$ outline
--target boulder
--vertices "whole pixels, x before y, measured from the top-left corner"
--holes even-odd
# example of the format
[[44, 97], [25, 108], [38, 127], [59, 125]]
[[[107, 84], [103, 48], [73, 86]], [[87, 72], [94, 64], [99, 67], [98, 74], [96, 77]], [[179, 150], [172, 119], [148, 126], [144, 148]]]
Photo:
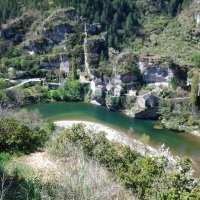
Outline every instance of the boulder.
[[152, 107], [154, 108], [148, 108], [140, 112], [134, 114], [134, 118], [139, 119], [154, 120], [158, 120], [158, 119], [160, 115], [158, 112], [158, 108], [156, 107]]

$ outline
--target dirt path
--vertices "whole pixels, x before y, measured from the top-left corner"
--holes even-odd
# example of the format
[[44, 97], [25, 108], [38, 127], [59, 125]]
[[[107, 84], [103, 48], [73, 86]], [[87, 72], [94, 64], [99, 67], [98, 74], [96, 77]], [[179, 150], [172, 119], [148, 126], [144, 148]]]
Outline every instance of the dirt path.
[[53, 180], [58, 180], [61, 176], [62, 172], [60, 163], [57, 161], [51, 158], [50, 157], [47, 153], [48, 152], [38, 152], [34, 153], [16, 158], [13, 159], [8, 165], [8, 170], [11, 171], [14, 169], [18, 168], [25, 171], [25, 175], [29, 177], [38, 177], [40, 178], [42, 182], [47, 182]]

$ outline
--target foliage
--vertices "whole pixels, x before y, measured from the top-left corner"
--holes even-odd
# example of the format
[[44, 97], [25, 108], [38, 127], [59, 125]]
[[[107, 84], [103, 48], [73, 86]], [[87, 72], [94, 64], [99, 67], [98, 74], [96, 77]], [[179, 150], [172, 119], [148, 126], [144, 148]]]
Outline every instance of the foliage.
[[191, 61], [194, 63], [195, 67], [200, 68], [200, 55], [198, 54], [196, 54], [191, 57]]
[[[109, 34], [111, 38], [117, 38], [120, 36], [116, 34], [118, 29], [122, 29], [126, 30], [126, 35], [131, 37], [134, 32], [134, 26], [139, 23], [135, 0], [131, 1], [125, 0], [122, 3], [120, 0], [102, 1], [97, 0], [93, 1], [90, 0], [86, 1], [81, 0], [77, 1], [73, 1], [65, 0], [67, 1], [59, 0], [53, 0], [52, 2], [54, 6], [53, 7], [59, 7], [63, 8], [74, 7], [76, 8], [80, 16], [87, 17], [90, 21], [95, 22], [101, 22], [104, 28], [106, 27], [110, 34]], [[35, 0], [31, 1], [16, 0], [12, 1], [11, 0], [7, 0], [0, 6], [0, 21], [20, 15], [23, 8], [27, 10], [32, 9], [32, 10], [36, 9], [41, 10], [47, 10], [52, 9], [52, 5], [49, 7], [49, 0], [39, 1]], [[88, 12], [88, 10], [92, 10], [95, 12]], [[118, 45], [118, 42], [115, 43]]]
[[44, 144], [47, 139], [49, 134], [54, 130], [54, 126], [49, 122], [44, 121], [38, 111], [32, 111], [31, 113], [24, 109], [17, 111], [14, 110], [13, 105], [4, 105], [2, 104], [0, 108], [1, 113], [0, 118], [1, 121], [0, 126], [0, 149], [1, 151], [10, 152], [14, 152], [18, 151], [25, 152], [30, 152], [35, 150], [39, 147], [43, 147]]
[[59, 90], [60, 93], [63, 99], [67, 101], [78, 101], [82, 100], [82, 90], [81, 85], [79, 81], [75, 80], [68, 79], [64, 85]]
[[[173, 91], [169, 90], [164, 90], [160, 92], [160, 96], [163, 98], [168, 98], [168, 99], [173, 97]], [[173, 82], [171, 82], [172, 86], [173, 87], [175, 87], [173, 89], [177, 88], [176, 87], [176, 82], [171, 81]]]
[[5, 85], [4, 87], [5, 83], [3, 79], [0, 79], [0, 90], [4, 89]]
[[15, 120], [9, 119], [3, 119], [1, 120], [0, 129], [0, 148], [1, 150], [10, 152], [15, 151], [22, 151], [26, 152], [27, 151], [31, 151], [38, 147], [42, 146], [47, 136], [45, 131], [44, 130], [34, 131], [30, 129], [25, 125], [17, 123]]
[[175, 16], [178, 12], [179, 14], [181, 10], [186, 7], [190, 4], [191, 0], [170, 0], [167, 6], [167, 11], [171, 16]]
[[60, 101], [61, 99], [61, 98], [60, 94], [58, 90], [52, 90], [50, 93], [50, 95], [53, 100]]
[[9, 153], [5, 152], [1, 152], [0, 155], [0, 168], [7, 164], [10, 160], [11, 159], [11, 155]]
[[136, 103], [137, 97], [133, 96], [129, 96], [127, 95], [125, 100], [123, 104], [124, 107], [128, 109], [132, 109], [130, 108], [134, 107], [135, 103]]
[[139, 139], [142, 143], [148, 144], [149, 140], [150, 140], [150, 136], [144, 133]]
[[[82, 149], [69, 142], [67, 142], [63, 151], [63, 154], [54, 158], [51, 153], [51, 157], [50, 160], [56, 164], [58, 160], [63, 160], [61, 168], [60, 164], [54, 173], [59, 177], [50, 176], [49, 171], [50, 166], [41, 173], [34, 171], [38, 168], [36, 165], [34, 169], [25, 163], [20, 164], [21, 157], [19, 158], [14, 158], [20, 163], [16, 165], [12, 159], [8, 165], [0, 168], [0, 182], [1, 186], [0, 191], [0, 198], [4, 197], [3, 199], [18, 199], [22, 200], [26, 199], [43, 200], [43, 199], [54, 200], [64, 199], [69, 200], [73, 199], [82, 200], [94, 199], [105, 200], [103, 199], [111, 200], [116, 198], [120, 200], [127, 199], [131, 199], [131, 192], [113, 180], [113, 176], [106, 168], [101, 166], [97, 161], [87, 159]], [[54, 179], [49, 179], [49, 176]], [[25, 157], [30, 157], [26, 155]], [[1, 166], [1, 159], [0, 164]]]
[[180, 101], [182, 102], [167, 100], [163, 100], [159, 106], [159, 111], [158, 111], [161, 116], [160, 119], [164, 120], [163, 121], [164, 126], [170, 129], [176, 130], [180, 130], [180, 128], [186, 131], [187, 133], [187, 126], [199, 125], [199, 116], [196, 116], [194, 119], [194, 116], [191, 116], [191, 108], [189, 100], [187, 101]]
[[109, 108], [114, 110], [118, 110], [122, 108], [122, 97], [118, 97], [107, 95], [106, 98], [106, 103]]
[[192, 78], [191, 83], [190, 99], [190, 103], [192, 107], [192, 111], [194, 112], [194, 110], [197, 100], [198, 93], [199, 87], [199, 74], [197, 73], [195, 73]]
[[178, 86], [177, 80], [174, 76], [171, 80], [171, 86], [173, 90], [176, 90]]
[[[140, 199], [172, 199], [177, 200], [186, 198], [187, 196], [191, 196], [191, 199], [196, 199], [199, 194], [198, 190], [198, 186], [192, 177], [187, 175], [190, 169], [190, 165], [188, 160], [178, 164], [177, 168], [174, 169], [167, 160], [159, 158], [142, 157], [131, 151], [129, 147], [120, 145], [109, 141], [105, 138], [105, 133], [102, 132], [94, 134], [94, 133], [90, 131], [86, 131], [82, 125], [76, 125], [71, 128], [66, 130], [60, 135], [57, 134], [57, 138], [54, 138], [55, 151], [60, 154], [60, 153], [64, 152], [64, 147], [67, 142], [72, 142], [76, 145], [82, 148], [85, 154], [97, 160], [106, 167], [107, 167], [116, 175], [118, 180], [124, 185], [131, 190]], [[178, 170], [179, 168], [183, 169], [179, 172]]]

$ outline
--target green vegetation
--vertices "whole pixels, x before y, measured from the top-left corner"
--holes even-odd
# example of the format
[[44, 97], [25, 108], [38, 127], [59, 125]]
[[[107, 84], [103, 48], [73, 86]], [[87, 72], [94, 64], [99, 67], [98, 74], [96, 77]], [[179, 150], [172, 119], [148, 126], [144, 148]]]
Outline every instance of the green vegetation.
[[41, 118], [41, 117], [37, 111], [30, 113], [29, 114], [26, 110], [22, 110], [18, 112], [13, 112], [11, 106], [7, 105], [8, 106], [1, 106], [0, 108], [1, 112], [0, 121], [1, 119], [0, 130], [0, 149], [1, 153], [2, 151], [11, 153], [16, 152], [30, 152], [34, 151], [38, 148], [43, 146], [45, 141], [48, 137], [48, 134], [53, 130], [53, 126], [49, 123], [45, 123]]
[[169, 1], [169, 2], [167, 6], [167, 11], [170, 15], [174, 16], [178, 13], [180, 13], [180, 11], [188, 6], [191, 2], [191, 0], [173, 0]]
[[[190, 161], [186, 160], [173, 167], [165, 158], [151, 158], [138, 155], [127, 147], [110, 142], [105, 137], [105, 133], [94, 134], [85, 130], [83, 126], [79, 125], [64, 131], [58, 129], [52, 137], [54, 125], [43, 121], [37, 112], [29, 113], [25, 110], [18, 112], [14, 112], [9, 108], [34, 102], [55, 101], [90, 101], [92, 93], [88, 84], [79, 82], [76, 72], [84, 72], [84, 18], [87, 18], [89, 23], [100, 23], [98, 35], [89, 33], [88, 40], [91, 44], [91, 62], [93, 66], [90, 72], [103, 81], [109, 77], [112, 84], [114, 75], [124, 75], [125, 81], [121, 84], [124, 90], [122, 96], [118, 97], [112, 96], [112, 90], [106, 97], [106, 104], [111, 110], [132, 109], [136, 102], [136, 97], [125, 97], [124, 93], [130, 89], [140, 90], [143, 84], [138, 66], [138, 61], [161, 63], [168, 62], [173, 69], [180, 66], [188, 68], [195, 67], [196, 72], [200, 69], [199, 42], [199, 29], [193, 14], [197, 12], [195, 1], [187, 0], [152, 0], [146, 1], [126, 0], [5, 0], [0, 3], [0, 26], [1, 30], [0, 47], [0, 183], [0, 199], [20, 199], [105, 199], [130, 199], [132, 194], [139, 199], [188, 199], [195, 200], [199, 198], [199, 186], [189, 174], [190, 170]], [[163, 89], [158, 95], [164, 100], [159, 107], [162, 122], [170, 129], [186, 130], [190, 127], [200, 130], [200, 119], [195, 110], [198, 100], [198, 87], [199, 75], [196, 73], [192, 76], [190, 97], [183, 101], [171, 101], [178, 93], [181, 80], [172, 77], [171, 84], [172, 89]], [[38, 173], [36, 177], [29, 177], [26, 166], [18, 166], [9, 171], [9, 164], [16, 155], [25, 155], [47, 147], [50, 155], [64, 163], [63, 168], [71, 170], [69, 174], [58, 180], [43, 182]], [[5, 80], [8, 78], [25, 79], [33, 77], [41, 77], [46, 80], [41, 84], [31, 85], [11, 90], [4, 90], [18, 83]], [[66, 80], [58, 89], [54, 90], [48, 86], [48, 82], [55, 83]], [[140, 139], [143, 143], [147, 144], [150, 137], [144, 134]], [[119, 53], [115, 50], [123, 50], [131, 53]], [[136, 81], [126, 81], [126, 80], [135, 78]], [[73, 160], [70, 165], [66, 159]], [[93, 186], [94, 179], [97, 185]], [[114, 48], [108, 51], [108, 47]]]
[[178, 85], [177, 81], [175, 77], [173, 77], [171, 81], [171, 86], [173, 90], [176, 90], [178, 86]]
[[162, 124], [167, 128], [175, 130], [179, 130], [189, 132], [195, 130], [199, 131], [200, 129], [200, 116], [197, 114], [195, 108], [191, 109], [191, 106], [189, 98], [187, 99], [189, 100], [185, 99], [184, 101], [179, 101], [163, 100], [162, 102], [159, 106], [159, 114], [161, 115], [160, 118], [162, 120]]
[[[192, 17], [191, 12], [193, 12], [193, 8], [188, 8], [188, 11], [186, 8], [185, 12], [181, 13], [175, 18], [170, 18], [165, 16], [161, 16], [154, 14], [149, 15], [149, 14], [144, 17], [144, 28], [146, 31], [146, 38], [149, 38], [151, 40], [146, 39], [145, 45], [141, 50], [142, 57], [147, 58], [154, 59], [160, 61], [168, 61], [171, 59], [180, 66], [186, 66], [188, 67], [192, 65], [191, 59], [191, 55], [196, 55], [198, 51], [199, 53], [198, 40], [196, 37], [196, 32], [198, 32], [198, 27]], [[197, 55], [196, 58], [200, 57]], [[187, 26], [184, 25], [187, 24]]]
[[[116, 144], [108, 141], [105, 137], [104, 133], [92, 134], [89, 132], [85, 131], [83, 125], [76, 125], [72, 129], [68, 129], [61, 134], [54, 138], [53, 142], [50, 146], [50, 151], [53, 151], [55, 155], [59, 155], [65, 152], [64, 145], [65, 147], [65, 141], [73, 142], [76, 145], [81, 147], [86, 155], [97, 160], [106, 167], [108, 167], [116, 176], [119, 181], [128, 188], [140, 199], [183, 199], [187, 197], [194, 199], [198, 198], [198, 187], [189, 190], [189, 182], [192, 178], [187, 178], [187, 173], [189, 169], [190, 161], [186, 160], [178, 164], [183, 170], [180, 172], [171, 170], [167, 170], [167, 165], [170, 169], [170, 164], [164, 159], [154, 159], [147, 157], [142, 157], [133, 152], [127, 147]], [[159, 188], [155, 186], [159, 184]]]
[[69, 79], [59, 90], [62, 97], [65, 101], [81, 101], [82, 99], [82, 92], [81, 92], [82, 90], [80, 82], [76, 80], [71, 80]]
[[[3, 119], [1, 120], [0, 131], [1, 135], [0, 140], [1, 145], [0, 150], [12, 152], [13, 151], [24, 151], [33, 150], [37, 147], [41, 146], [45, 140], [46, 136], [46, 132], [42, 130], [36, 131], [34, 131], [30, 129], [26, 125], [20, 124], [14, 120], [8, 119]], [[30, 148], [31, 146], [31, 150]]]
[[195, 108], [197, 100], [198, 93], [199, 87], [198, 85], [199, 81], [199, 74], [197, 73], [196, 72], [192, 78], [191, 85], [190, 99], [190, 103], [192, 108], [192, 112], [194, 116], [194, 114]]
[[191, 59], [195, 66], [195, 67], [200, 68], [200, 55], [196, 54], [192, 56]]
[[[176, 166], [164, 158], [151, 158], [147, 156], [143, 157], [131, 150], [128, 146], [124, 146], [107, 140], [104, 132], [94, 132], [90, 130], [86, 130], [83, 125], [77, 125], [65, 130], [57, 129], [51, 124], [43, 121], [37, 110], [30, 113], [25, 110], [15, 112], [9, 107], [1, 107], [0, 142], [0, 185], [1, 183], [0, 195], [2, 199], [26, 199], [26, 198], [38, 200], [43, 199], [72, 199], [70, 198], [80, 199], [97, 198], [101, 200], [105, 199], [130, 199], [134, 197], [140, 199], [170, 199], [174, 200], [185, 199], [197, 200], [199, 196], [199, 182], [190, 175], [190, 160], [188, 159], [178, 162]], [[47, 154], [40, 152], [33, 153], [29, 155], [30, 152], [34, 152], [39, 149], [46, 149], [48, 153], [51, 157], [47, 158]], [[141, 139], [145, 144], [150, 139], [144, 134]], [[45, 167], [44, 171], [40, 171], [41, 167]], [[36, 163], [33, 167], [30, 165]], [[36, 167], [39, 167], [39, 172]]]
[[[141, 24], [140, 23], [141, 14], [147, 11], [151, 11], [151, 5], [156, 8], [158, 12], [172, 16], [177, 16], [175, 15], [188, 6], [191, 0], [168, 0], [167, 2], [163, 1], [150, 1], [148, 6], [145, 2], [143, 3], [139, 3], [135, 0], [131, 1], [125, 0], [121, 1], [119, 0], [101, 1], [97, 0], [93, 1], [89, 0], [85, 1], [86, 0], [73, 1], [65, 0], [67, 1], [59, 0], [45, 0], [41, 1], [34, 0], [30, 1], [16, 0], [12, 1], [10, 0], [6, 0], [1, 4], [0, 11], [0, 22], [4, 22], [8, 19], [13, 18], [19, 16], [23, 13], [23, 10], [38, 10], [42, 11], [53, 10], [56, 8], [62, 8], [75, 7], [79, 15], [88, 18], [90, 22], [97, 23], [102, 23], [103, 29], [108, 31], [109, 35], [108, 41], [109, 45], [116, 48], [120, 47], [119, 43], [127, 42], [131, 40], [133, 41], [137, 36], [142, 36], [140, 29]], [[92, 11], [94, 12], [89, 12], [88, 10]]]
[[107, 95], [106, 98], [106, 105], [112, 110], [118, 110], [122, 108], [122, 102], [123, 98], [122, 97], [118, 97]]

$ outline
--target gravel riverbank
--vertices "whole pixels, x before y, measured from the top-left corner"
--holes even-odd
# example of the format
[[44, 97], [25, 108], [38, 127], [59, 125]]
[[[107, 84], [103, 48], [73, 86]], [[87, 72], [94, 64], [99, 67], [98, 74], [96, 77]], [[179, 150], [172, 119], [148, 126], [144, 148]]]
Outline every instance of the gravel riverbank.
[[156, 149], [137, 140], [131, 137], [130, 137], [123, 133], [107, 126], [97, 123], [86, 121], [74, 121], [67, 120], [63, 121], [56, 121], [54, 122], [57, 126], [65, 128], [69, 128], [75, 124], [83, 124], [87, 130], [91, 130], [95, 133], [102, 131], [105, 132], [106, 136], [107, 139], [121, 144], [130, 146], [131, 149], [137, 152], [141, 155], [143, 156], [147, 155], [151, 157], [165, 157], [173, 163], [175, 164], [177, 161], [178, 157], [173, 156], [169, 151], [169, 150], [164, 147], [164, 145], [163, 145], [158, 149]]

